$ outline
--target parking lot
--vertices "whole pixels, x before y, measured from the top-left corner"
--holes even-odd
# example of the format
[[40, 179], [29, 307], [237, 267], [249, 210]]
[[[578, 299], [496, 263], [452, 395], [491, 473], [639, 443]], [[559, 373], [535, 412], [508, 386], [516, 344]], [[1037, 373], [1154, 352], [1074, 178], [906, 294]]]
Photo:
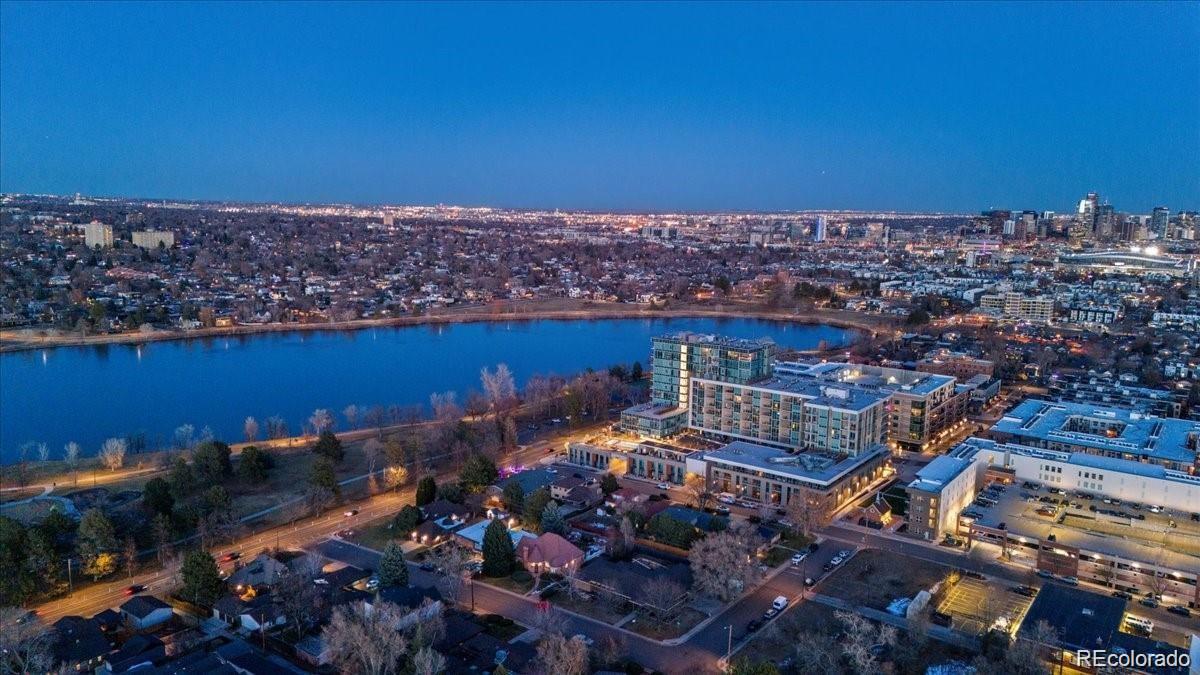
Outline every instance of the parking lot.
[[946, 595], [939, 605], [937, 610], [952, 617], [952, 628], [970, 634], [981, 635], [1003, 616], [1010, 630], [1018, 626], [1032, 602], [1032, 598], [1017, 594], [1006, 587], [971, 577], [964, 576]]

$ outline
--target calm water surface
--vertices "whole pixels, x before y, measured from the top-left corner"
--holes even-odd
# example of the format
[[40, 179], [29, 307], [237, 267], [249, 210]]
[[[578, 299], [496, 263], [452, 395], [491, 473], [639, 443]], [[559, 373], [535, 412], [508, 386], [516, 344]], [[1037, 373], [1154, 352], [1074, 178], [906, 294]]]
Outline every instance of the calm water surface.
[[71, 347], [0, 354], [0, 461], [12, 461], [19, 446], [27, 441], [46, 442], [56, 458], [69, 440], [81, 443], [84, 454], [95, 454], [105, 438], [141, 433], [151, 448], [169, 442], [177, 425], [209, 426], [218, 438], [241, 441], [243, 419], [255, 416], [263, 429], [266, 418], [280, 415], [295, 433], [315, 408], [328, 408], [344, 429], [343, 409], [351, 403], [359, 406], [427, 404], [431, 392], [455, 390], [461, 403], [469, 390], [479, 389], [479, 369], [506, 362], [520, 385], [534, 373], [572, 374], [589, 367], [600, 369], [616, 363], [648, 365], [649, 341], [653, 335], [684, 330], [746, 338], [769, 337], [782, 346], [813, 349], [823, 339], [834, 345], [849, 342], [853, 332], [832, 327], [743, 319], [629, 319], [625, 320], [508, 322], [364, 329], [355, 331], [275, 333], [130, 345]]

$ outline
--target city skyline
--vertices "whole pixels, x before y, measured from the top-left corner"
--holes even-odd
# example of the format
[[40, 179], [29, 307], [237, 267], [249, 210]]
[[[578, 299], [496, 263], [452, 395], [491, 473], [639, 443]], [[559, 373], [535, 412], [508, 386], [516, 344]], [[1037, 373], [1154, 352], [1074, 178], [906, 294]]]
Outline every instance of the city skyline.
[[[488, 205], [493, 207], [637, 211], [873, 210], [968, 213], [1005, 206], [1067, 211], [1080, 190], [1098, 190], [1119, 208], [1142, 213], [1160, 205], [1183, 210], [1200, 202], [1200, 129], [1192, 102], [1200, 96], [1200, 66], [1190, 45], [1200, 21], [1199, 5], [1012, 5], [572, 6], [358, 6], [353, 8], [253, 6], [40, 6], [6, 3], [0, 117], [0, 189], [9, 192], [108, 194], [208, 200]], [[1139, 49], [1109, 49], [1116, 43], [1137, 44]]]

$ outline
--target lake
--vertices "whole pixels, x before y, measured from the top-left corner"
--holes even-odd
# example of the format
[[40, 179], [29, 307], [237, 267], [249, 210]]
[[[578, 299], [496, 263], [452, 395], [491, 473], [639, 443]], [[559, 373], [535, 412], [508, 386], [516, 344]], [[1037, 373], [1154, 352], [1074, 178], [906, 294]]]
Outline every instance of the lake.
[[685, 330], [744, 338], [769, 337], [782, 346], [808, 350], [824, 340], [833, 345], [849, 343], [855, 332], [835, 327], [749, 319], [673, 318], [578, 321], [540, 320], [373, 328], [349, 331], [301, 331], [123, 345], [67, 347], [0, 354], [0, 462], [14, 461], [18, 447], [28, 441], [48, 443], [52, 457], [60, 457], [67, 441], [80, 442], [84, 455], [95, 455], [105, 438], [142, 434], [150, 448], [169, 443], [177, 426], [209, 427], [218, 439], [241, 441], [243, 419], [254, 415], [264, 430], [267, 417], [281, 416], [295, 434], [315, 408], [328, 408], [344, 429], [341, 411], [348, 405], [427, 405], [432, 392], [455, 391], [461, 404], [471, 389], [480, 389], [479, 369], [506, 362], [519, 384], [535, 373], [564, 375], [638, 361], [648, 367], [651, 336]]

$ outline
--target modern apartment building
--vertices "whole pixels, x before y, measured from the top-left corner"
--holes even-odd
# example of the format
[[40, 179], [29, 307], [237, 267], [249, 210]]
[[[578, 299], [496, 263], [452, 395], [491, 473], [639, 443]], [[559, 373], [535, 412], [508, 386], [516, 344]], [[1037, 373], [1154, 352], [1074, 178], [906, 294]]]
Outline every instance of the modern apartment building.
[[691, 376], [695, 376], [737, 384], [746, 384], [770, 377], [773, 344], [768, 340], [756, 341], [690, 333], [656, 336], [652, 341], [652, 373], [651, 400], [660, 403], [673, 403], [687, 410]]
[[884, 441], [887, 395], [851, 386], [840, 386], [805, 378], [776, 377], [754, 384], [739, 384], [693, 377], [688, 426], [704, 435], [743, 440], [786, 448], [806, 448], [820, 451], [856, 455]]
[[139, 248], [148, 249], [156, 249], [160, 247], [171, 248], [174, 244], [174, 233], [167, 231], [144, 230], [140, 231], [133, 231], [131, 237], [132, 243]]
[[885, 397], [887, 419], [884, 432], [886, 439], [901, 449], [915, 451], [924, 450], [965, 419], [970, 399], [970, 391], [957, 383], [956, 377], [888, 367], [840, 363], [817, 363], [786, 362], [776, 365], [775, 372], [875, 393]]
[[938, 457], [917, 472], [916, 478], [907, 487], [909, 502], [907, 514], [908, 533], [912, 536], [938, 542], [944, 535], [956, 532], [959, 515], [974, 499], [980, 488], [986, 463], [976, 461], [977, 448], [963, 444], [946, 455]]
[[107, 248], [113, 246], [113, 229], [111, 225], [103, 223], [94, 220], [83, 226], [85, 239], [85, 243], [88, 248], [97, 248], [95, 247]]
[[1011, 292], [984, 295], [980, 296], [980, 307], [984, 312], [996, 315], [1002, 318], [1034, 322], [1049, 323], [1054, 319], [1054, 299], [1049, 296], [1027, 296], [1021, 293]]

